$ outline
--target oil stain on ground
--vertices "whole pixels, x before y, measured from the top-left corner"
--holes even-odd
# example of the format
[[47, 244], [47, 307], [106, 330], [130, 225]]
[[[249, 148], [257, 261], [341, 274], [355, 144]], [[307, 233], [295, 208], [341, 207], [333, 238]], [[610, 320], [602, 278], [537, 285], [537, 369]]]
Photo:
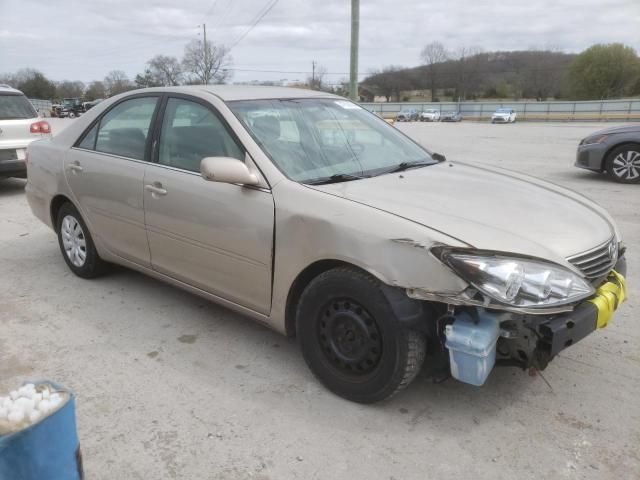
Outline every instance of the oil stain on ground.
[[178, 336], [178, 341], [182, 343], [191, 344], [195, 343], [196, 339], [197, 339], [197, 335], [183, 335], [179, 337]]

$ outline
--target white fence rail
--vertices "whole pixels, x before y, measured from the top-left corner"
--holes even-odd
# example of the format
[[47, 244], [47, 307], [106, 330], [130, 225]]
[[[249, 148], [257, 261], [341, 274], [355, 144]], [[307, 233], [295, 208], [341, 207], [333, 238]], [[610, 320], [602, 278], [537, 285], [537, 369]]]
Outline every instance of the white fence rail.
[[533, 121], [640, 121], [640, 99], [627, 99], [623, 100], [589, 101], [553, 101], [545, 102], [523, 101], [485, 102], [416, 102], [361, 103], [361, 105], [371, 111], [376, 112], [387, 118], [392, 118], [403, 109], [414, 108], [419, 112], [429, 109], [436, 109], [442, 113], [447, 112], [459, 111], [464, 119], [473, 120], [488, 120], [493, 112], [499, 108], [512, 108], [517, 112], [518, 120]]

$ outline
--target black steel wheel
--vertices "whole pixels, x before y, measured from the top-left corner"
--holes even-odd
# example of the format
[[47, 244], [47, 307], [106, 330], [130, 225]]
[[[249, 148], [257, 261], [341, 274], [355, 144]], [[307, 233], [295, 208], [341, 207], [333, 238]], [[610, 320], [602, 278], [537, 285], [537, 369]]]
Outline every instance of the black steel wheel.
[[326, 358], [334, 368], [344, 374], [360, 376], [368, 374], [374, 370], [378, 365], [382, 356], [382, 340], [378, 326], [366, 309], [353, 299], [345, 298], [335, 300], [327, 303], [320, 312], [321, 317], [317, 324], [318, 330], [317, 334]]
[[417, 375], [424, 360], [426, 343], [423, 335], [402, 325], [383, 290], [385, 286], [372, 276], [356, 268], [340, 267], [322, 273], [311, 282], [300, 297], [296, 315], [296, 330], [305, 360], [314, 374], [328, 389], [345, 398], [362, 403], [373, 403], [390, 397], [407, 386]]

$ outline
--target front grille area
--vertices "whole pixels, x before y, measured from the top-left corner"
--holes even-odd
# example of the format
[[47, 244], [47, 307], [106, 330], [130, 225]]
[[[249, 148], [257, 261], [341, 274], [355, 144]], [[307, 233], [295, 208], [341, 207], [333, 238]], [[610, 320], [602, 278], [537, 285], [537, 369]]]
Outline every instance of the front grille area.
[[616, 264], [618, 257], [618, 246], [614, 237], [612, 239], [597, 247], [586, 252], [569, 257], [567, 260], [579, 269], [588, 279], [593, 280], [597, 279], [607, 274]]

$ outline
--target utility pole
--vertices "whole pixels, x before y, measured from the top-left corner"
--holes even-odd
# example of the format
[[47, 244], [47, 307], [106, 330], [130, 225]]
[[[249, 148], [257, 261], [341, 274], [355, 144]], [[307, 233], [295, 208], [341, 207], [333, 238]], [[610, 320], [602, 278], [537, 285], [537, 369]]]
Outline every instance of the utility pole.
[[311, 88], [314, 89], [315, 89], [315, 76], [316, 60], [312, 61], [312, 73]]
[[351, 0], [351, 40], [350, 63], [350, 80], [349, 95], [351, 100], [356, 101], [359, 99], [358, 92], [358, 62], [359, 40], [359, 0]]
[[208, 85], [209, 81], [208, 55], [208, 47], [206, 33], [206, 24], [203, 23], [203, 33], [204, 45], [203, 43], [204, 49], [204, 67], [205, 81], [205, 85]]

